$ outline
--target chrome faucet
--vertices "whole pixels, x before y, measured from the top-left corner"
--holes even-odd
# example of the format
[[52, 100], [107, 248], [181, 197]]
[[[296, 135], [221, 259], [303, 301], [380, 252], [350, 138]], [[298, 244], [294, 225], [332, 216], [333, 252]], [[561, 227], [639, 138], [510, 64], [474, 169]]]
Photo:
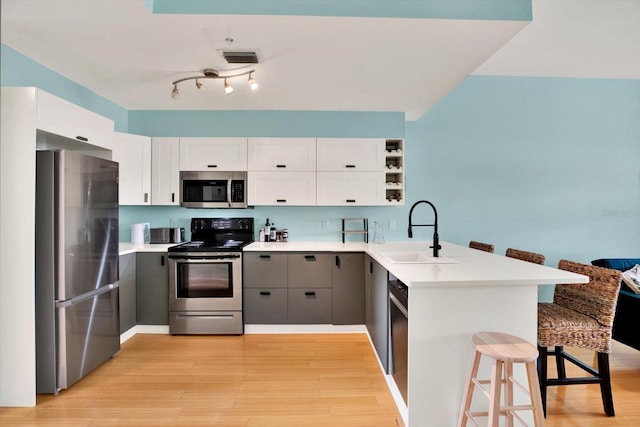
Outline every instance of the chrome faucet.
[[[420, 200], [412, 205], [410, 210], [409, 215], [408, 238], [413, 238], [413, 227], [430, 226], [434, 226], [433, 242], [433, 246], [429, 247], [433, 249], [433, 257], [439, 257], [439, 251], [441, 247], [439, 243], [438, 228], [438, 216], [437, 211], [434, 205], [430, 202], [426, 200]], [[433, 224], [412, 224], [412, 216], [414, 208], [421, 203], [425, 203], [431, 206], [433, 210], [435, 219]]]

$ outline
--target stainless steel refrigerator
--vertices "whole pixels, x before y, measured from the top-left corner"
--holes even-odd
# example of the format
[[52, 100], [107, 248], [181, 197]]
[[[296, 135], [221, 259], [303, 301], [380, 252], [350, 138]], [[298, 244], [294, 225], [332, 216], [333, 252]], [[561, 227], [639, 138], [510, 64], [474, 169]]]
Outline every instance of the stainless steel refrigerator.
[[36, 266], [36, 388], [38, 393], [55, 393], [70, 386], [118, 352], [120, 347], [119, 330], [118, 275], [118, 163], [70, 151], [36, 151]]

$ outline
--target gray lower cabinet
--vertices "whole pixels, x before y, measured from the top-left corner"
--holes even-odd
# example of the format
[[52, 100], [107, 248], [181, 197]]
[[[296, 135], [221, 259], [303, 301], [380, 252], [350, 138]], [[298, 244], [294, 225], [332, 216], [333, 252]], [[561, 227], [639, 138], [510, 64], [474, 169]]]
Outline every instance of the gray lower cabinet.
[[388, 271], [380, 264], [374, 260], [370, 259], [369, 271], [369, 278], [365, 279], [365, 283], [368, 288], [365, 292], [367, 301], [365, 309], [365, 323], [372, 341], [375, 349], [385, 372], [389, 374], [389, 340], [390, 336], [389, 327]]
[[332, 318], [333, 324], [340, 324], [344, 325], [353, 324], [363, 324], [365, 320], [364, 289], [364, 253], [337, 253], [333, 255], [334, 260], [332, 268], [332, 307], [333, 313]]
[[136, 318], [137, 324], [146, 325], [168, 325], [168, 305], [169, 285], [167, 254], [155, 252], [139, 252], [136, 261], [137, 266], [136, 281], [136, 301], [137, 313]]
[[120, 332], [121, 334], [125, 332], [136, 325], [136, 254], [132, 253], [119, 256], [119, 306]]
[[245, 253], [243, 258], [244, 286], [243, 296], [244, 300], [243, 314], [246, 324], [332, 324], [331, 255], [314, 253]]

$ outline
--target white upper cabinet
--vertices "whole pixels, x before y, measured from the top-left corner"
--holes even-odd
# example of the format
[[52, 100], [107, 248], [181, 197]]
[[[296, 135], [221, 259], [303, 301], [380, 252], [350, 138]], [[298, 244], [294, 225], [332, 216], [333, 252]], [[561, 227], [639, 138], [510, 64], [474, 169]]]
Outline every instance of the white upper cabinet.
[[385, 167], [385, 140], [377, 138], [317, 138], [317, 171], [384, 171]]
[[119, 205], [151, 205], [151, 138], [149, 137], [117, 132], [114, 135], [112, 151], [112, 160], [119, 163]]
[[248, 138], [248, 171], [315, 171], [316, 167], [316, 138]]
[[180, 147], [180, 171], [247, 171], [247, 138], [205, 137], [181, 137], [179, 145]]
[[277, 171], [248, 171], [248, 204], [252, 206], [266, 205], [291, 206], [307, 206], [316, 204], [316, 172]]
[[370, 206], [381, 205], [385, 203], [385, 176], [384, 172], [317, 172], [317, 205], [330, 206]]
[[99, 147], [108, 149], [112, 149], [114, 134], [114, 122], [111, 120], [43, 91], [37, 90], [37, 122], [36, 127], [41, 130]]
[[151, 149], [151, 180], [152, 194], [151, 201], [153, 205], [179, 205], [179, 156], [180, 152], [179, 145], [179, 139], [176, 137], [153, 137]]

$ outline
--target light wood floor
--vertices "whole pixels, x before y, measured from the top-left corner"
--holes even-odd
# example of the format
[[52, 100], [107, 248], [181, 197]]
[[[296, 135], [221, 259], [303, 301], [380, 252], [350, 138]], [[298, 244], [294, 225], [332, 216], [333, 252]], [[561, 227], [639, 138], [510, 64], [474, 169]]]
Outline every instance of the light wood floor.
[[366, 335], [361, 334], [294, 334], [226, 336], [179, 336], [138, 334], [125, 343], [117, 356], [58, 396], [38, 395], [36, 408], [0, 408], [0, 424], [55, 424], [69, 426], [112, 426], [116, 425], [261, 427], [366, 426], [394, 427], [403, 424]]
[[[325, 426], [394, 427], [403, 425], [366, 336], [362, 334], [247, 335], [237, 337], [146, 335], [138, 334], [124, 344], [119, 354], [68, 390], [62, 391], [59, 396], [39, 395], [36, 408], [0, 408], [0, 425], [117, 426], [153, 426], [306, 427]], [[606, 417], [603, 411], [598, 385], [580, 385], [549, 388], [547, 427], [611, 427], [640, 425], [640, 352], [615, 342], [611, 361], [616, 417]], [[591, 354], [576, 350], [576, 354], [591, 359]], [[568, 363], [568, 374], [573, 371]]]

